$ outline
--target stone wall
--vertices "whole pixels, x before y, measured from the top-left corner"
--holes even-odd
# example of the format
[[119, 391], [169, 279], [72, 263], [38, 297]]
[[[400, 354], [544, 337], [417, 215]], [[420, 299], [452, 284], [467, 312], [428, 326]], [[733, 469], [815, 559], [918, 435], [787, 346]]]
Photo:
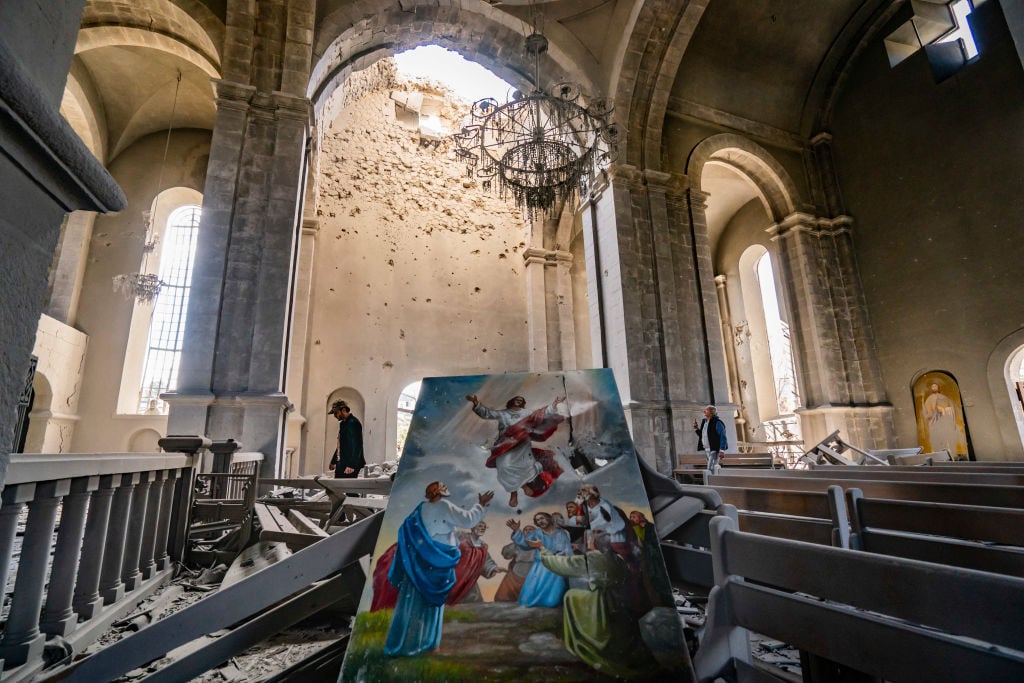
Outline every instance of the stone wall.
[[[998, 2], [978, 6], [970, 18], [982, 55], [943, 83], [935, 83], [923, 50], [890, 69], [882, 44], [873, 45], [852, 69], [833, 124], [837, 167], [844, 200], [854, 220], [854, 239], [869, 312], [874, 328], [886, 390], [894, 408], [900, 447], [918, 444], [912, 384], [918, 373], [945, 370], [959, 381], [970, 439], [978, 459], [1020, 459], [1024, 453], [1012, 410], [1011, 398], [999, 374], [1013, 345], [1000, 351], [1001, 343], [1024, 329], [1024, 299], [1021, 295], [1020, 265], [1024, 259], [1024, 245], [1019, 228], [1024, 206], [1024, 162], [1020, 153], [1024, 146], [1024, 71]], [[988, 367], [995, 367], [995, 382]]]
[[[528, 237], [527, 225], [515, 208], [467, 176], [447, 142], [436, 136], [422, 136], [417, 125], [419, 96], [440, 97], [437, 88], [409, 86], [392, 92], [393, 81], [380, 69], [368, 72], [371, 83], [357, 81], [358, 74], [346, 84], [348, 104], [322, 137], [319, 162], [316, 241], [302, 410], [307, 418], [302, 474], [323, 472], [331, 453], [336, 422], [325, 414], [329, 395], [346, 386], [362, 395], [366, 415], [357, 415], [363, 422], [368, 462], [394, 458], [396, 402], [403, 387], [425, 376], [507, 372], [529, 370], [524, 252]], [[459, 115], [450, 101], [439, 107], [442, 119]]]

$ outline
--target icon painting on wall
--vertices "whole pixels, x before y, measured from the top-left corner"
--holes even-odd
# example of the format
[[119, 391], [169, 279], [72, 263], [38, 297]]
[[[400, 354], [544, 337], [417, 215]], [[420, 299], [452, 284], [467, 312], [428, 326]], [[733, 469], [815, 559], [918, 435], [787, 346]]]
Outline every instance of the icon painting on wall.
[[933, 371], [922, 374], [915, 380], [913, 388], [917, 418], [919, 444], [925, 453], [946, 450], [954, 460], [965, 460], [969, 458], [969, 452], [961, 397], [957, 381], [945, 372]]
[[612, 374], [608, 369], [559, 373], [427, 378], [422, 386], [341, 673], [340, 681], [421, 680], [578, 680], [675, 678], [674, 672], [690, 670], [688, 656], [635, 453]]

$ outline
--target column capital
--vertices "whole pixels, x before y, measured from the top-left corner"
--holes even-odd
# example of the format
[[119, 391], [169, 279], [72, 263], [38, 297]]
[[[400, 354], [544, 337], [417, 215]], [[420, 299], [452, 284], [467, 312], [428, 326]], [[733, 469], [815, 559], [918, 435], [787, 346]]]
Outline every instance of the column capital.
[[311, 218], [304, 218], [302, 221], [302, 234], [308, 236], [313, 236], [317, 235], [320, 229], [320, 223], [319, 219]]
[[727, 280], [727, 276], [723, 274], [719, 274], [714, 277], [714, 281], [718, 289], [721, 289], [725, 287]]
[[571, 263], [573, 259], [572, 253], [561, 250], [551, 250], [535, 247], [529, 247], [523, 251], [523, 257], [524, 261], [527, 265], [540, 263], [546, 266], [554, 267], [561, 263]]
[[686, 198], [691, 208], [699, 210], [706, 210], [708, 202], [709, 193], [691, 187], [687, 189]]
[[665, 172], [649, 169], [644, 171], [643, 176], [644, 181], [647, 187], [651, 191], [657, 191], [672, 195], [682, 196], [690, 187], [688, 176], [680, 173]]
[[810, 142], [812, 146], [830, 145], [833, 140], [832, 134], [828, 132], [822, 131], [811, 137]]
[[643, 173], [638, 167], [628, 164], [615, 164], [607, 169], [606, 172], [609, 177], [609, 181], [613, 183], [617, 182], [623, 185], [629, 189], [639, 189], [643, 184]]
[[213, 79], [216, 95], [216, 103], [218, 108], [233, 109], [241, 111], [247, 111], [257, 91], [257, 87], [221, 79]]
[[788, 235], [802, 232], [818, 237], [829, 237], [851, 232], [854, 220], [851, 216], [841, 215], [831, 218], [826, 218], [800, 212], [794, 212], [781, 221], [765, 229], [771, 235], [773, 240]]
[[788, 235], [803, 232], [813, 233], [817, 231], [819, 218], [814, 215], [802, 212], [795, 212], [790, 214], [778, 222], [769, 226], [765, 231], [774, 239]]

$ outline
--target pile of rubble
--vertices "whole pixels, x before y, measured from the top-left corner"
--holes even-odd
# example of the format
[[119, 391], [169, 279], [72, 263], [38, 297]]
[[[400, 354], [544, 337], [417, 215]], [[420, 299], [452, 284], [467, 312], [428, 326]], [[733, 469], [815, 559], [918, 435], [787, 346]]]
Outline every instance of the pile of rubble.
[[[773, 673], [779, 678], [797, 683], [803, 680], [802, 676], [799, 650], [779, 641], [769, 639], [755, 633], [750, 633], [751, 656], [756, 660], [764, 664], [774, 667]], [[697, 648], [697, 640], [706, 620], [707, 596], [676, 589], [673, 592], [677, 611], [684, 624], [684, 632], [691, 658], [695, 655]]]

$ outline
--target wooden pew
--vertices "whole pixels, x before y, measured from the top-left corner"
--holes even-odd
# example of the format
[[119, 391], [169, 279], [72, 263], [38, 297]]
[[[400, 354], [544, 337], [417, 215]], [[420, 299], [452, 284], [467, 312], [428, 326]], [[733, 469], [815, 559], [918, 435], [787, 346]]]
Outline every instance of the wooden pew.
[[255, 503], [254, 510], [261, 527], [259, 541], [280, 541], [286, 543], [293, 550], [301, 549], [328, 536], [327, 532], [322, 529], [314, 522], [297, 510], [293, 509], [286, 513], [274, 506], [263, 503]]
[[[777, 466], [772, 453], [743, 453], [739, 454], [725, 453], [720, 456], [719, 464], [724, 469], [733, 469], [737, 468], [773, 471]], [[702, 454], [682, 454], [677, 456], [677, 465], [673, 472], [674, 478], [684, 484], [697, 483], [703, 482], [706, 470], [706, 457]]]
[[[825, 490], [817, 491], [781, 490], [762, 488], [732, 487], [714, 485], [713, 489], [719, 493], [724, 504], [731, 505], [738, 509], [739, 528], [745, 532], [832, 546], [838, 542], [835, 536], [837, 525], [831, 502]], [[843, 523], [848, 524], [844, 510], [841, 515]]]
[[836, 467], [825, 469], [819, 468], [812, 470], [731, 470], [722, 474], [756, 477], [768, 481], [778, 478], [803, 479], [825, 479], [838, 482], [853, 480], [880, 480], [914, 482], [951, 483], [971, 483], [1016, 486], [1024, 486], [1024, 471], [998, 472], [953, 471], [913, 467], [898, 470], [892, 467]]
[[848, 547], [869, 552], [921, 560], [1020, 577], [1024, 577], [1024, 511], [1004, 508], [955, 505], [865, 498], [859, 488], [848, 491], [851, 529]]
[[[857, 481], [857, 487], [862, 489], [865, 495], [874, 498], [905, 500], [1024, 509], [1024, 487], [1002, 485], [910, 482], [883, 480], [861, 480], [843, 480], [846, 487], [853, 487], [852, 481]], [[765, 477], [729, 474], [711, 476], [710, 485], [719, 491], [719, 487], [734, 488], [754, 488], [797, 491], [825, 491], [830, 483], [828, 479], [807, 478], [797, 479], [786, 477], [771, 478], [767, 483]]]
[[810, 654], [881, 679], [896, 681], [1024, 681], [1024, 629], [1020, 629], [1020, 615], [1024, 613], [1024, 579], [752, 534], [737, 531], [735, 519], [723, 514], [711, 521], [715, 584], [711, 592], [704, 636], [694, 661], [698, 680], [711, 682], [720, 676], [740, 680], [775, 680], [751, 663], [749, 631], [783, 641]]
[[[1024, 548], [997, 546], [991, 544], [1024, 545], [1024, 511], [1006, 508], [957, 505], [891, 500], [865, 499], [861, 490], [855, 488], [850, 491], [849, 513], [843, 488], [831, 483], [825, 491], [784, 490], [716, 487], [724, 502], [737, 508], [739, 528], [745, 532], [839, 547], [856, 549], [1024, 577]], [[859, 520], [856, 516], [859, 510], [866, 510], [870, 516]]]
[[675, 581], [703, 588], [710, 588], [713, 583], [711, 564], [709, 522], [722, 506], [721, 496], [715, 491], [705, 486], [687, 486], [657, 472], [641, 458], [639, 464], [654, 520], [669, 573]]

